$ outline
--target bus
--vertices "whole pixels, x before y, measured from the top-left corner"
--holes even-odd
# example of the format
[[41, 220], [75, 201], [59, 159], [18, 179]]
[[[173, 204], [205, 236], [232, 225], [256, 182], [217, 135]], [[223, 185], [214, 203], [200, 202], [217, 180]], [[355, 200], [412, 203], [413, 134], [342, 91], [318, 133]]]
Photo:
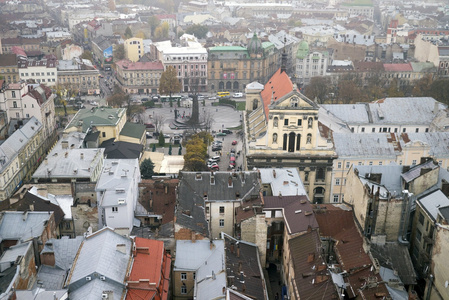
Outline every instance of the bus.
[[230, 92], [225, 91], [223, 92], [217, 92], [217, 96], [221, 98], [226, 97], [230, 97]]

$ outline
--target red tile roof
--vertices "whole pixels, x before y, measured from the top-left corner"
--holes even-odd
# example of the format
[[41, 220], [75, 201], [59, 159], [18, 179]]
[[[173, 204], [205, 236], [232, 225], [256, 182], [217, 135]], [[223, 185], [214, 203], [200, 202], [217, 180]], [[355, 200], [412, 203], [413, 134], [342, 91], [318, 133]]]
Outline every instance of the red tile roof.
[[128, 300], [133, 300], [154, 299], [158, 300], [167, 299], [168, 295], [168, 289], [170, 274], [171, 258], [164, 250], [164, 245], [162, 241], [158, 241], [137, 237], [135, 239], [135, 244], [134, 259], [131, 272], [128, 281], [128, 292], [126, 298]]
[[261, 95], [267, 118], [268, 116], [268, 104], [269, 106], [273, 97], [273, 102], [281, 98], [287, 94], [293, 91], [293, 84], [286, 72], [281, 72], [280, 68], [269, 80], [265, 85], [264, 89], [261, 93]]
[[157, 62], [132, 62], [128, 60], [122, 60], [115, 63], [120, 68], [128, 70], [162, 70], [164, 69], [162, 64], [163, 63], [159, 61]]
[[404, 64], [384, 64], [384, 67], [385, 71], [390, 72], [409, 72], [413, 71], [412, 67], [410, 63], [406, 63]]

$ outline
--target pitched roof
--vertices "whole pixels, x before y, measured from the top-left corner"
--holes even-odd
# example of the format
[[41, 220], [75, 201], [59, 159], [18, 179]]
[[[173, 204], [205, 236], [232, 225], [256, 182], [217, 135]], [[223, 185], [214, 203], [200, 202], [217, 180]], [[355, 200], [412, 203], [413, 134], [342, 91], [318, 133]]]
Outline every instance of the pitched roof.
[[298, 172], [296, 168], [261, 168], [257, 170], [260, 172], [262, 184], [270, 184], [273, 195], [291, 196], [292, 195], [307, 195], [303, 184]]
[[327, 267], [321, 255], [321, 241], [317, 230], [313, 230], [310, 232], [293, 238], [288, 241], [290, 250], [290, 254], [292, 258], [295, 277], [293, 279], [298, 295], [296, 295], [298, 299], [333, 299], [333, 296], [336, 295], [336, 290], [331, 277], [328, 272]]
[[311, 204], [308, 199], [308, 195], [301, 195], [297, 196], [264, 196], [264, 210], [271, 210], [282, 209], [285, 222], [289, 234], [293, 234], [308, 231], [306, 230], [318, 228], [318, 224], [313, 212], [313, 208]]
[[[259, 261], [258, 248], [256, 245], [243, 241], [237, 240], [227, 235], [224, 235], [225, 247], [226, 257], [225, 255], [226, 266], [226, 270], [228, 281], [227, 285], [235, 287], [233, 290], [245, 294], [245, 295], [254, 299], [267, 299], [267, 290], [264, 275]], [[244, 284], [242, 281], [243, 278]]]
[[[131, 271], [128, 281], [128, 292], [126, 298], [128, 300], [134, 300], [167, 299], [168, 295], [168, 287], [170, 276], [170, 272], [171, 260], [170, 256], [165, 254], [164, 245], [163, 241], [159, 241], [136, 237], [135, 240], [135, 246], [136, 248]], [[154, 286], [149, 285], [148, 283], [154, 283]]]
[[113, 138], [103, 142], [100, 146], [100, 148], [105, 148], [104, 153], [105, 157], [112, 159], [140, 159], [143, 149], [143, 145], [139, 144], [121, 141], [115, 141], [115, 138]]
[[[161, 224], [166, 224], [174, 220], [174, 212], [176, 201], [176, 189], [179, 183], [179, 179], [160, 179], [162, 180], [146, 179], [139, 183], [139, 203], [144, 207], [147, 212], [152, 212], [158, 215], [162, 216]], [[152, 203], [152, 206], [149, 204]]]
[[440, 190], [437, 190], [419, 199], [418, 201], [421, 207], [425, 208], [424, 209], [429, 215], [433, 220], [435, 223], [437, 220], [438, 215], [440, 208], [444, 208], [449, 206], [449, 200], [445, 194]]
[[437, 168], [439, 168], [439, 164], [431, 159], [426, 162], [415, 166], [413, 167], [409, 170], [401, 175], [404, 181], [408, 183], [422, 175], [424, 170], [433, 170]]
[[[365, 251], [363, 247], [363, 239], [355, 223], [352, 210], [344, 209], [334, 205], [321, 205], [315, 205], [315, 215], [320, 227], [320, 232], [322, 237], [332, 237], [335, 241], [334, 248], [341, 271], [345, 271], [349, 274], [345, 279], [347, 286], [346, 291], [351, 294], [351, 299], [360, 294], [363, 299], [373, 299], [376, 293], [389, 295], [388, 291], [385, 285], [382, 281], [379, 275], [370, 270], [372, 262], [369, 256]], [[368, 279], [374, 278], [375, 283], [372, 287], [368, 285]]]
[[43, 199], [43, 197], [34, 194], [29, 191], [27, 191], [23, 197], [16, 202], [10, 205], [9, 210], [24, 211], [30, 211], [28, 210], [43, 212], [47, 212], [51, 211], [54, 212], [54, 216], [56, 225], [59, 226], [60, 222], [64, 219], [64, 213], [62, 209], [59, 205], [53, 203], [47, 199]]
[[94, 126], [116, 126], [120, 120], [125, 114], [126, 109], [122, 108], [114, 108], [100, 107], [102, 108], [82, 109], [79, 110], [65, 129], [68, 129], [72, 127], [82, 126], [82, 132], [86, 133], [88, 129]]
[[263, 103], [265, 110], [266, 116], [268, 116], [268, 106], [270, 105], [272, 98], [274, 102], [275, 101], [281, 98], [289, 93], [293, 91], [294, 87], [292, 82], [286, 72], [282, 72], [280, 68], [268, 81], [264, 86], [264, 90], [261, 93]]
[[[97, 299], [102, 296], [103, 291], [111, 290], [118, 296], [123, 294], [125, 286], [124, 282], [131, 260], [131, 251], [132, 243], [130, 239], [119, 234], [107, 227], [104, 228], [86, 237], [81, 246], [75, 259], [74, 264], [69, 275], [67, 283], [69, 287], [70, 299]], [[106, 280], [101, 280], [99, 276], [104, 276]], [[85, 278], [90, 276], [90, 280]]]
[[53, 212], [37, 212], [33, 211], [19, 212], [6, 211], [0, 213], [0, 240], [15, 240], [26, 241], [34, 237], [40, 237], [42, 234]]
[[141, 139], [144, 134], [146, 131], [146, 127], [144, 124], [140, 124], [128, 122], [126, 122], [122, 129], [120, 133], [120, 135]]
[[387, 72], [410, 72], [414, 70], [410, 64], [411, 63], [403, 63], [399, 64], [384, 64], [384, 70]]

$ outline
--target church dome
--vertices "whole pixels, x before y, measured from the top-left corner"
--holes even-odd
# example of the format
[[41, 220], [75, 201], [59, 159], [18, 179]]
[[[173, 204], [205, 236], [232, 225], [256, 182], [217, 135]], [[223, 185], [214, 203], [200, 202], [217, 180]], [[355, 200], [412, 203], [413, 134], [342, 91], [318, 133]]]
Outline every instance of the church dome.
[[247, 49], [250, 54], [258, 54], [262, 52], [262, 43], [259, 38], [258, 38], [256, 33], [254, 33], [253, 37], [252, 37], [247, 46]]

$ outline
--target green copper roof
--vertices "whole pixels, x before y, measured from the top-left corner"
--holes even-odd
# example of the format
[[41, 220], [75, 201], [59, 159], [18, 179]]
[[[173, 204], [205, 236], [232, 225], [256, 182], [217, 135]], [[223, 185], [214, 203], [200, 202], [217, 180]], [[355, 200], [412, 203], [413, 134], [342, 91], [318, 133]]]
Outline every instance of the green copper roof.
[[262, 48], [262, 44], [256, 33], [254, 33], [253, 37], [252, 37], [247, 46], [248, 52], [251, 53], [261, 53], [263, 49]]
[[373, 4], [372, 0], [353, 0], [353, 1], [341, 3], [342, 6], [373, 6]]
[[139, 139], [142, 138], [143, 135], [146, 129], [146, 126], [142, 124], [138, 124], [134, 123], [126, 122], [120, 133], [120, 135], [126, 136]]
[[262, 42], [262, 46], [264, 50], [274, 47], [275, 47], [274, 43], [270, 42]]
[[88, 128], [92, 126], [115, 126], [125, 113], [126, 109], [124, 108], [108, 108], [103, 107], [99, 108], [85, 109], [80, 109], [71, 121], [66, 128], [76, 127], [82, 125], [82, 132], [86, 133]]
[[209, 51], [241, 51], [245, 51], [245, 53], [247, 49], [245, 47], [237, 46], [217, 46], [215, 47], [209, 48]]
[[309, 46], [307, 42], [305, 41], [303, 41], [299, 44], [298, 49], [296, 55], [297, 58], [302, 59], [303, 59], [308, 56], [309, 52]]

